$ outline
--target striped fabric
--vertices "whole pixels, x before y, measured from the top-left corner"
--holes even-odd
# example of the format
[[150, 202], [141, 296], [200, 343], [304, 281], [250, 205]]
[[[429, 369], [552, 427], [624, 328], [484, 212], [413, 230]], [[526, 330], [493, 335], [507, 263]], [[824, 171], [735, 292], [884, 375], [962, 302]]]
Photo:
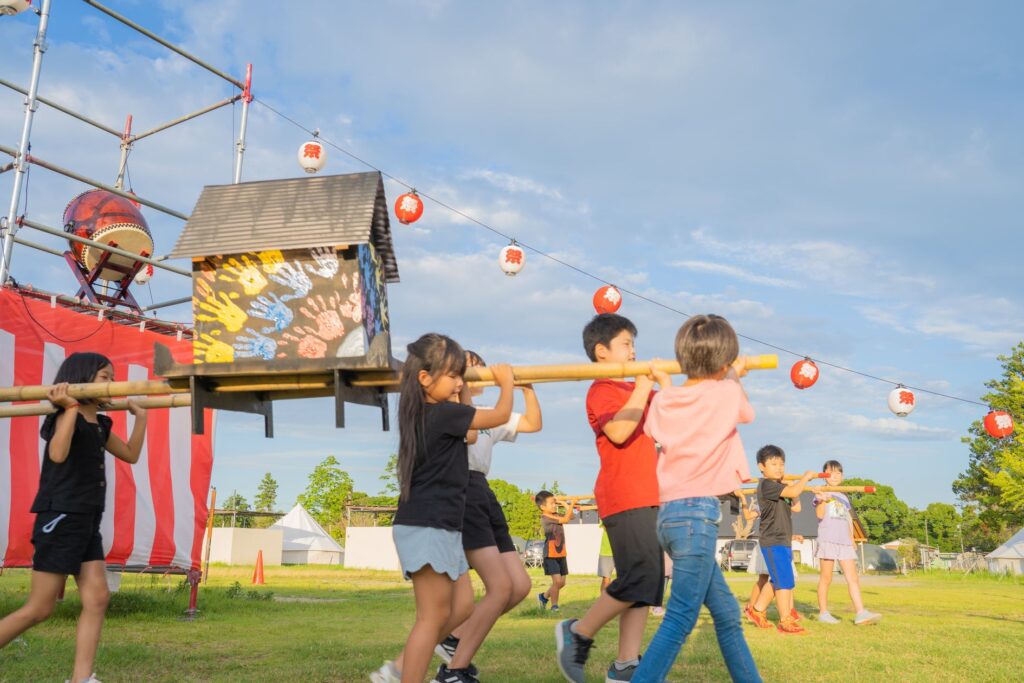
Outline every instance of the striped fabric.
[[[212, 427], [204, 436], [192, 436], [189, 407], [149, 411], [147, 437], [139, 462], [132, 466], [107, 455], [106, 507], [101, 527], [107, 564], [113, 567], [199, 569], [208, 508], [207, 503], [213, 459]], [[116, 381], [152, 379], [153, 344], [157, 341], [170, 347], [178, 361], [191, 362], [191, 343], [130, 326], [126, 326], [22, 296], [7, 288], [0, 290], [0, 386], [49, 384], [66, 355], [78, 351], [98, 351], [113, 360]], [[0, 418], [0, 567], [31, 567], [33, 549], [30, 540], [34, 516], [29, 510], [37, 490], [43, 451], [39, 430], [42, 417]], [[111, 411], [114, 432], [126, 440], [134, 418], [125, 411]], [[213, 425], [212, 415], [207, 416], [207, 425]]]

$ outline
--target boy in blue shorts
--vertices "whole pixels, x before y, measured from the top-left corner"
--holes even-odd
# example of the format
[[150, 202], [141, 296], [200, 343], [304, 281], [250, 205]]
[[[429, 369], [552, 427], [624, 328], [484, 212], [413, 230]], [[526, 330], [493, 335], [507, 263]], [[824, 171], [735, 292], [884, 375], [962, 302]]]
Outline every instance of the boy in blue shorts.
[[817, 476], [815, 471], [807, 471], [800, 479], [787, 484], [783, 479], [785, 472], [785, 452], [775, 445], [766, 445], [757, 452], [757, 464], [763, 476], [757, 487], [757, 498], [760, 509], [760, 527], [759, 531], [760, 549], [766, 563], [773, 591], [763, 590], [750, 608], [754, 612], [755, 624], [765, 619], [765, 611], [770, 603], [774, 592], [780, 617], [777, 629], [781, 634], [803, 634], [807, 631], [797, 623], [793, 616], [793, 590], [795, 586], [792, 549], [792, 512], [800, 512], [799, 497], [810, 480]]

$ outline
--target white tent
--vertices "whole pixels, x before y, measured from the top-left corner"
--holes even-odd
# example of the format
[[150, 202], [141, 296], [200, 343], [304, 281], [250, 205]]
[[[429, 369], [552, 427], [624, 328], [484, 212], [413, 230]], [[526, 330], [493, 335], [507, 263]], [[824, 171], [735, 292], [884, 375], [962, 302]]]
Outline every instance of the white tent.
[[269, 528], [283, 530], [283, 542], [282, 563], [286, 565], [293, 564], [318, 564], [343, 565], [344, 550], [301, 505], [296, 505], [290, 512]]
[[1024, 528], [1022, 528], [1006, 542], [986, 556], [989, 571], [996, 573], [1008, 573], [1020, 575], [1024, 575]]

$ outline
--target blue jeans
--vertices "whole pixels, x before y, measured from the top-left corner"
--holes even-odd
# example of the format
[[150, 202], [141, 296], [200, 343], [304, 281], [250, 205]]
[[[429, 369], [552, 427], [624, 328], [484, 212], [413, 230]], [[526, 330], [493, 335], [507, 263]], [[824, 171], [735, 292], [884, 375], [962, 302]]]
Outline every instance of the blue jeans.
[[661, 505], [658, 518], [659, 542], [673, 560], [671, 593], [663, 620], [632, 679], [632, 683], [660, 683], [666, 679], [686, 639], [694, 627], [702, 604], [707, 606], [712, 616], [719, 646], [733, 681], [745, 683], [760, 683], [761, 679], [743, 634], [738, 603], [725, 581], [715, 557], [715, 550], [720, 509], [719, 501], [716, 497], [680, 498]]

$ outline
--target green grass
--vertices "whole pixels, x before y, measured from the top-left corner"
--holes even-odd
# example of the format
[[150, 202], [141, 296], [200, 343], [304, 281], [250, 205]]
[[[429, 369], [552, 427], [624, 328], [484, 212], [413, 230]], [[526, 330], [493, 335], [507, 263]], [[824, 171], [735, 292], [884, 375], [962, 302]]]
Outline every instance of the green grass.
[[[124, 576], [121, 592], [112, 597], [96, 668], [104, 683], [123, 681], [367, 681], [367, 674], [400, 650], [415, 615], [411, 589], [396, 573], [306, 567], [267, 568], [265, 587], [250, 587], [252, 568], [213, 566], [209, 583], [200, 589], [200, 618], [190, 622], [179, 620], [189, 597], [178, 577]], [[744, 627], [756, 661], [766, 681], [1002, 681], [1021, 680], [1024, 663], [1024, 580], [925, 572], [907, 577], [865, 576], [863, 589], [868, 606], [886, 617], [878, 626], [859, 628], [850, 624], [851, 609], [842, 578], [833, 581], [832, 611], [844, 621], [833, 628], [809, 622], [809, 636], [791, 637]], [[475, 659], [484, 681], [562, 681], [553, 660], [553, 616], [534, 607], [533, 597], [500, 621]], [[70, 581], [67, 597], [52, 618], [0, 652], [0, 681], [62, 681], [70, 674], [79, 601]], [[717, 649], [711, 620], [704, 611], [670, 680], [725, 681], [729, 678]], [[599, 592], [596, 577], [573, 577], [563, 593], [562, 616], [581, 616]], [[6, 571], [0, 579], [0, 615], [20, 607], [27, 593], [28, 571]], [[592, 680], [603, 680], [603, 669], [615, 655], [616, 627], [611, 625], [599, 635], [588, 669]], [[816, 574], [804, 574], [795, 592], [798, 607], [806, 616], [815, 613]], [[727, 578], [741, 600], [748, 595], [753, 579], [736, 573]], [[546, 585], [543, 575], [533, 574], [535, 588]], [[650, 619], [648, 640], [659, 623]]]

